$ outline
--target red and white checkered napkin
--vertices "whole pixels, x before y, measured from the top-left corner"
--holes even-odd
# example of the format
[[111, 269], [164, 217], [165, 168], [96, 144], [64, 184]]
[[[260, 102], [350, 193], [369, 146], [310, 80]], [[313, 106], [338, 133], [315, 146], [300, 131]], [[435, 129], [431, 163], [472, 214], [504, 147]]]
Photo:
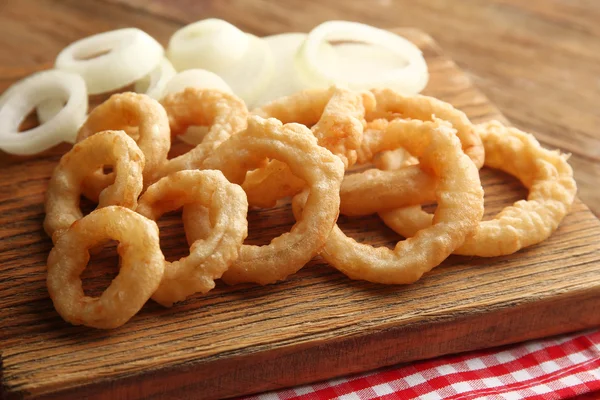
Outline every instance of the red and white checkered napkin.
[[446, 357], [383, 369], [367, 373], [255, 396], [250, 399], [265, 400], [294, 399], [315, 400], [336, 398], [349, 399], [399, 398], [404, 399], [420, 398], [425, 399], [566, 399], [597, 391], [600, 399], [600, 330], [535, 341], [512, 346]]

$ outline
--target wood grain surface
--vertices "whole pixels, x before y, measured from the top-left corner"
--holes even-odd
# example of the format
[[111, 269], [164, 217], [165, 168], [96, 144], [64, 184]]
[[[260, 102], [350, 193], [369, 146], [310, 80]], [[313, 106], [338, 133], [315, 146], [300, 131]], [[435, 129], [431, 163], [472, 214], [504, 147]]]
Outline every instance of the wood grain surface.
[[[544, 243], [513, 255], [491, 259], [452, 257], [415, 284], [408, 286], [385, 286], [350, 280], [326, 265], [318, 257], [285, 282], [264, 287], [249, 285], [228, 287], [219, 283], [217, 289], [204, 296], [196, 296], [168, 310], [150, 301], [132, 320], [118, 330], [102, 331], [68, 325], [56, 314], [45, 287], [45, 261], [52, 244], [42, 230], [44, 192], [48, 179], [61, 154], [69, 148], [65, 144], [37, 158], [4, 158], [0, 184], [0, 341], [2, 396], [9, 398], [32, 397], [55, 398], [214, 398], [267, 390], [372, 369], [386, 365], [526, 340], [599, 325], [600, 287], [600, 223], [579, 200], [555, 234]], [[453, 103], [477, 122], [503, 116], [425, 33], [404, 28], [400, 32], [423, 48], [432, 76], [426, 92]], [[249, 212], [250, 243], [263, 244], [291, 227], [294, 221], [288, 204], [282, 204], [274, 209]], [[486, 191], [486, 216], [496, 211], [527, 194], [516, 179], [484, 168], [482, 176]], [[379, 246], [389, 246], [399, 239], [374, 216], [361, 218], [340, 218], [340, 227], [355, 239]], [[94, 257], [84, 275], [84, 288], [88, 294], [99, 294], [114, 277], [118, 264], [114, 247], [109, 247]], [[161, 246], [169, 260], [184, 256], [187, 251], [180, 217], [176, 212], [160, 219]], [[103, 6], [101, 11], [118, 23], [127, 24], [127, 16], [122, 7]], [[157, 20], [142, 13], [137, 25], [147, 29]], [[149, 29], [153, 33], [164, 28], [167, 36], [167, 24]], [[75, 18], [73, 24], [84, 28], [87, 24]]]

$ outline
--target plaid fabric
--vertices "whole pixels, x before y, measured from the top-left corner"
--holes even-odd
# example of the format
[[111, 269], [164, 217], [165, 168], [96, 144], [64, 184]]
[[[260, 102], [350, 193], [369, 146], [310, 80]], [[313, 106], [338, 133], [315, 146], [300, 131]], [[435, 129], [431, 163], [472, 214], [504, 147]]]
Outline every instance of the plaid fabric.
[[292, 399], [315, 400], [337, 398], [349, 400], [354, 399], [396, 398], [407, 399], [417, 398], [426, 399], [563, 399], [579, 397], [586, 398], [600, 398], [600, 330], [529, 342], [518, 345], [446, 357], [383, 369], [356, 376], [341, 378], [319, 383], [254, 396], [247, 399], [266, 400]]

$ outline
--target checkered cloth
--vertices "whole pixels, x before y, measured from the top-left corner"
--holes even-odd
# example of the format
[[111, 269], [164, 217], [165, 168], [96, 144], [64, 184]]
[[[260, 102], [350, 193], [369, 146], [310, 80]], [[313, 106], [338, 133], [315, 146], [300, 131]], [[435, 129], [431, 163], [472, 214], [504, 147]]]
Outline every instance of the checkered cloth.
[[367, 373], [255, 396], [248, 399], [265, 400], [294, 399], [315, 400], [336, 398], [345, 399], [358, 399], [391, 398], [410, 399], [414, 398], [429, 399], [565, 399], [588, 394], [585, 398], [600, 398], [600, 330], [535, 341], [512, 346], [451, 356], [383, 369]]

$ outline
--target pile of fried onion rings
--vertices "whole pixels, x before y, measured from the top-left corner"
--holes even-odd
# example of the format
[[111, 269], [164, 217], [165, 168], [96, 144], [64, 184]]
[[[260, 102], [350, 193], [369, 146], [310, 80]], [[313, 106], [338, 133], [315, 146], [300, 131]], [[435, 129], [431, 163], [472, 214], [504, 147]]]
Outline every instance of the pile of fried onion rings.
[[[358, 92], [338, 87], [307, 90], [275, 101], [250, 112], [236, 95], [212, 89], [189, 88], [166, 96], [161, 103], [143, 94], [117, 93], [93, 111], [78, 133], [76, 145], [62, 157], [51, 178], [46, 196], [44, 228], [54, 244], [48, 259], [47, 289], [57, 311], [69, 323], [104, 329], [122, 326], [151, 298], [167, 308], [195, 294], [209, 292], [220, 278], [228, 284], [251, 282], [266, 285], [285, 279], [318, 255], [352, 279], [388, 284], [411, 284], [453, 254], [487, 257], [510, 254], [549, 238], [568, 212], [576, 194], [576, 185], [566, 155], [542, 148], [533, 136], [495, 121], [474, 126], [465, 114], [439, 99], [423, 96], [403, 96], [389, 89]], [[248, 232], [247, 207], [272, 207], [279, 199], [291, 197], [296, 224], [264, 247], [244, 244]], [[512, 174], [530, 191], [527, 199], [515, 202], [490, 220], [483, 221], [484, 195], [478, 171], [483, 165]], [[110, 240], [117, 240], [121, 260], [119, 274], [98, 298], [85, 296], [80, 276], [90, 259], [90, 251]], [[377, 213], [387, 225], [406, 238], [391, 249], [358, 243], [344, 234], [336, 224], [339, 213], [351, 216]], [[161, 250], [156, 220], [163, 214], [181, 208], [190, 256], [168, 263]], [[202, 141], [186, 154], [168, 160], [172, 139], [194, 125], [207, 129]], [[98, 203], [97, 208], [85, 217], [79, 207], [80, 195]], [[437, 209], [432, 216], [421, 209], [420, 204], [437, 201]], [[355, 164], [379, 167], [346, 174]]]

